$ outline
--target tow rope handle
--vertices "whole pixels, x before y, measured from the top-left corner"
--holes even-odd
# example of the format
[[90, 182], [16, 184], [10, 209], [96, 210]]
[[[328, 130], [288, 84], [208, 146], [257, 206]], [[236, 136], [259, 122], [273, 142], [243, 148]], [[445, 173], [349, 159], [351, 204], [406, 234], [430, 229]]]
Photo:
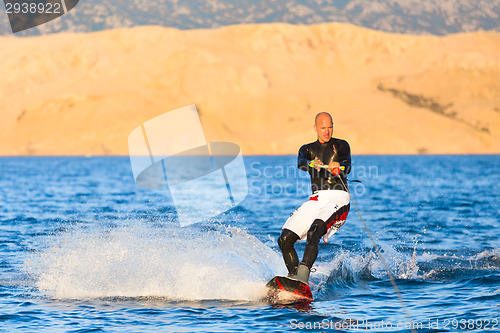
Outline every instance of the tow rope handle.
[[[314, 160], [309, 163], [309, 167], [314, 167], [312, 168], [318, 167], [324, 169], [328, 169], [328, 166], [326, 165], [314, 165], [314, 163], [312, 163], [316, 160]], [[348, 180], [349, 182], [362, 183], [362, 181], [358, 180]], [[345, 166], [341, 166], [339, 167], [341, 171], [345, 171]]]
[[[328, 169], [328, 166], [326, 165], [314, 165], [314, 161], [316, 160], [314, 160], [309, 163], [309, 167], [313, 167], [316, 168], [316, 167], [324, 169]], [[339, 167], [341, 171], [345, 171], [345, 166], [341, 166]]]

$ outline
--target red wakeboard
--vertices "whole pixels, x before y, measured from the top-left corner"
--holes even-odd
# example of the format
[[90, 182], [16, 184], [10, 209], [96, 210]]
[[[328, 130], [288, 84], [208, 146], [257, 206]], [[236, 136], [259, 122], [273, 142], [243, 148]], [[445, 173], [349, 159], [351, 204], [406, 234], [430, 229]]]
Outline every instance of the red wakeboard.
[[300, 281], [292, 279], [288, 277], [280, 276], [276, 276], [265, 285], [268, 287], [267, 296], [267, 300], [272, 304], [289, 304], [307, 302], [312, 302], [313, 300], [312, 294], [309, 285]]

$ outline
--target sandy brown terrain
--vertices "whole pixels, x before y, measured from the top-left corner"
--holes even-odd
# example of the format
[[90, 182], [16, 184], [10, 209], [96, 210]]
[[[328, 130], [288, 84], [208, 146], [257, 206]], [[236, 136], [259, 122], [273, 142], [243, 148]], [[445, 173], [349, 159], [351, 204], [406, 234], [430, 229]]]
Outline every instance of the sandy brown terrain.
[[350, 142], [353, 154], [439, 154], [500, 153], [500, 34], [481, 32], [440, 37], [388, 34], [344, 24], [323, 24], [312, 26], [295, 26], [282, 24], [231, 26], [213, 30], [180, 30], [156, 27], [142, 27], [85, 34], [59, 34], [28, 38], [0, 37], [0, 155], [128, 155], [128, 134], [142, 122], [173, 109], [192, 104], [197, 104], [207, 141], [227, 141], [239, 143], [244, 154], [295, 154], [302, 143], [314, 141], [313, 116], [320, 111], [331, 111], [335, 121], [335, 136], [345, 138]]

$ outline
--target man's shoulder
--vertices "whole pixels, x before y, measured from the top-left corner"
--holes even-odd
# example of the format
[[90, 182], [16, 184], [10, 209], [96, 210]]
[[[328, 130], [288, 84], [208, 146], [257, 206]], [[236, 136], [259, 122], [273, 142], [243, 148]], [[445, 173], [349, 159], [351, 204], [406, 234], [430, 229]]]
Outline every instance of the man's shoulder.
[[338, 138], [331, 138], [334, 140], [332, 140], [335, 145], [344, 145], [349, 146], [348, 142], [346, 140]]
[[301, 146], [300, 150], [306, 149], [311, 147], [315, 145], [317, 142], [318, 141], [313, 141], [315, 142], [307, 143]]

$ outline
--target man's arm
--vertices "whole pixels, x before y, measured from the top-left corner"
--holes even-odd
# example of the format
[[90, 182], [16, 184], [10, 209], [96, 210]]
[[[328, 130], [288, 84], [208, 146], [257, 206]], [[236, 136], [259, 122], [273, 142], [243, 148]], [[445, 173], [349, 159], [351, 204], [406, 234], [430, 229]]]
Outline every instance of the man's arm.
[[342, 141], [338, 148], [338, 163], [346, 169], [343, 171], [344, 175], [349, 174], [351, 170], [351, 156], [350, 147], [347, 141], [342, 140]]
[[309, 150], [307, 149], [306, 144], [299, 149], [298, 156], [298, 167], [299, 169], [304, 171], [308, 171], [309, 164], [311, 159]]

